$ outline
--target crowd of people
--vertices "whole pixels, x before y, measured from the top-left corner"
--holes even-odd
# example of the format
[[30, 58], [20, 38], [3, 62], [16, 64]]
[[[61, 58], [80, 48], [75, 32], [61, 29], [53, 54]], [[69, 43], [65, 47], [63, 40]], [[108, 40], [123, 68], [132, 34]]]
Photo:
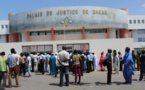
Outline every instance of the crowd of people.
[[[106, 67], [108, 72], [107, 75], [107, 84], [109, 85], [111, 84], [111, 80], [112, 70], [114, 70], [116, 74], [123, 70], [123, 74], [125, 81], [123, 84], [132, 84], [132, 75], [134, 75], [135, 69], [135, 63], [137, 63], [137, 70], [140, 70], [140, 76], [139, 81], [141, 81], [145, 72], [145, 50], [142, 50], [142, 53], [138, 52], [137, 56], [136, 54], [135, 56], [134, 51], [130, 52], [130, 48], [126, 47], [124, 56], [122, 56], [121, 52], [118, 52], [115, 50], [108, 49], [108, 50], [105, 56], [103, 51], [102, 50], [99, 60], [97, 57], [95, 53], [94, 52], [90, 52], [82, 53], [84, 52], [78, 50], [74, 50], [72, 53], [68, 53], [65, 46], [63, 46], [61, 51], [58, 53], [31, 53], [32, 54], [26, 53], [21, 53], [19, 56], [13, 47], [10, 51], [12, 53], [7, 56], [6, 57], [5, 52], [1, 52], [0, 57], [0, 87], [4, 89], [5, 89], [7, 76], [8, 78], [8, 87], [11, 88], [12, 86], [12, 77], [14, 77], [16, 82], [16, 87], [20, 86], [19, 80], [19, 76], [23, 76], [32, 77], [31, 71], [32, 72], [39, 72], [43, 74], [48, 73], [55, 76], [56, 78], [59, 73], [60, 75], [60, 79], [59, 86], [62, 87], [64, 83], [63, 76], [65, 76], [66, 83], [64, 84], [69, 87], [69, 74], [71, 71], [74, 75], [74, 85], [80, 84], [81, 82], [81, 77], [82, 77], [84, 72], [85, 72], [89, 73], [93, 71], [97, 71], [99, 66], [100, 66], [100, 71], [105, 71], [105, 67]], [[26, 72], [28, 73], [26, 76]]]

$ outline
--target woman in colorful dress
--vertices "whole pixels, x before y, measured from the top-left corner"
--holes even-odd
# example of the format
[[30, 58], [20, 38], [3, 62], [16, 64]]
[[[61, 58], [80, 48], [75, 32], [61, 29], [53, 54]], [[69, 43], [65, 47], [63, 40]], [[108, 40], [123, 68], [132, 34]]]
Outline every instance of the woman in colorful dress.
[[104, 52], [105, 51], [101, 52], [100, 60], [99, 61], [100, 69], [101, 71], [105, 71], [105, 66], [103, 64], [104, 59], [105, 61]]

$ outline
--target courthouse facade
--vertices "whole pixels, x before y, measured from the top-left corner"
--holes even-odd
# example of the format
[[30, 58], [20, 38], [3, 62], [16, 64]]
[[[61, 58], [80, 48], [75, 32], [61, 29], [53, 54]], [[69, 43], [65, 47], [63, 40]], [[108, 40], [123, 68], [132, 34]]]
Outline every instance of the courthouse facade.
[[[0, 33], [1, 38], [0, 39], [1, 43], [0, 46], [5, 48], [2, 49], [7, 51], [5, 52], [9, 52], [10, 47], [16, 48], [19, 52], [42, 52], [49, 51], [53, 52], [60, 51], [62, 46], [65, 45], [67, 46], [67, 50], [70, 51], [74, 50], [74, 49], [86, 51], [92, 51], [98, 54], [98, 56], [101, 51], [105, 51], [109, 48], [116, 49], [119, 51], [124, 52], [124, 48], [127, 46], [131, 47], [132, 49], [136, 48], [140, 48], [143, 46], [145, 39], [144, 41], [144, 36], [142, 32], [144, 32], [145, 26], [145, 16], [135, 16], [129, 15], [128, 10], [129, 9], [117, 9], [104, 7], [88, 6], [78, 6], [72, 7], [63, 7], [45, 8], [18, 13], [10, 13], [8, 14], [9, 20], [5, 21], [0, 21], [1, 28]], [[137, 34], [140, 30], [141, 34]], [[142, 33], [142, 38], [141, 36]]]

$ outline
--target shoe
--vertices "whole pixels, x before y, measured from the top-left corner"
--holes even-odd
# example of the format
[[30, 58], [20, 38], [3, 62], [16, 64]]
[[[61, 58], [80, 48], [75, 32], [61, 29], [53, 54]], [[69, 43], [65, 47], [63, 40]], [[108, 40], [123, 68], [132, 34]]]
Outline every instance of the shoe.
[[112, 83], [107, 83], [107, 85], [112, 85]]
[[9, 85], [8, 88], [11, 88], [13, 86]]
[[123, 82], [125, 83], [121, 83], [124, 84], [129, 84], [127, 82]]
[[16, 87], [20, 87], [20, 85], [16, 85]]
[[142, 81], [142, 79], [139, 79], [139, 81]]
[[80, 83], [81, 82], [77, 82], [78, 86]]
[[75, 83], [74, 81], [73, 85], [77, 85], [76, 81]]

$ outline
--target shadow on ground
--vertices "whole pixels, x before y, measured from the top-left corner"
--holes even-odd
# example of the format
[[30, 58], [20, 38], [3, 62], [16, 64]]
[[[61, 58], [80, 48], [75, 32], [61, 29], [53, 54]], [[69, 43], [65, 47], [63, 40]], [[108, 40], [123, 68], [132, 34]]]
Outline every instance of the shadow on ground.
[[106, 83], [102, 82], [98, 82], [100, 81], [94, 83], [97, 85], [108, 85]]
[[[81, 82], [80, 84], [76, 84], [82, 86], [83, 85], [87, 86], [88, 84], [88, 86], [92, 84], [90, 83]], [[59, 86], [59, 83], [51, 83], [48, 85], [55, 86]], [[68, 84], [73, 85], [74, 85], [74, 82], [71, 82]], [[65, 83], [64, 84], [65, 86]]]
[[[101, 82], [95, 82], [96, 85], [109, 85], [107, 83]], [[124, 82], [119, 82], [116, 81], [112, 82], [112, 84], [120, 85]]]
[[114, 81], [113, 83], [117, 85], [122, 85], [124, 83], [122, 82]]
[[57, 83], [51, 83], [48, 85], [55, 86], [59, 86], [59, 84]]

